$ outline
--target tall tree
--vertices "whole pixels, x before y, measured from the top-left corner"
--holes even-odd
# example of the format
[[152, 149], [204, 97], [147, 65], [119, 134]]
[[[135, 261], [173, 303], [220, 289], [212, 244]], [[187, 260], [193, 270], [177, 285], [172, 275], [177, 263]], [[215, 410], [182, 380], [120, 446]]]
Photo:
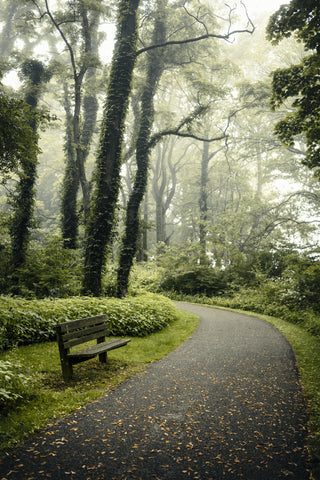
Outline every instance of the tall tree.
[[293, 36], [304, 44], [306, 53], [300, 64], [293, 65], [288, 68], [275, 70], [273, 74], [271, 104], [273, 109], [279, 108], [287, 99], [292, 98], [292, 111], [276, 124], [275, 131], [280, 140], [286, 145], [293, 147], [298, 136], [302, 134], [305, 136], [307, 148], [305, 157], [302, 162], [314, 171], [316, 175], [320, 177], [320, 129], [319, 125], [320, 107], [319, 83], [320, 45], [319, 29], [320, 25], [320, 5], [318, 0], [312, 0], [305, 2], [298, 0], [291, 0], [290, 4], [283, 5], [271, 16], [267, 29], [268, 38], [274, 44], [278, 44], [282, 39]]
[[[136, 147], [136, 156], [137, 170], [133, 189], [129, 198], [126, 214], [126, 219], [125, 234], [121, 250], [117, 278], [117, 295], [120, 297], [126, 296], [127, 292], [130, 271], [137, 248], [137, 243], [139, 235], [139, 209], [146, 189], [148, 174], [150, 147], [149, 143], [153, 124], [154, 114], [154, 96], [165, 65], [163, 52], [161, 47], [150, 52], [147, 61], [146, 78], [141, 100], [141, 106], [140, 125], [137, 138]], [[166, 14], [167, 0], [158, 0], [157, 9], [155, 16], [154, 30], [152, 40], [154, 45], [164, 43], [166, 38]]]
[[[21, 168], [18, 182], [15, 194], [12, 201], [14, 211], [10, 230], [12, 242], [12, 264], [14, 272], [14, 281], [18, 281], [18, 269], [24, 264], [33, 216], [33, 211], [35, 199], [35, 186], [37, 166], [37, 155], [30, 157], [26, 156], [21, 163]], [[50, 78], [50, 74], [41, 62], [34, 60], [25, 61], [21, 68], [21, 77], [26, 81], [26, 91], [25, 100], [33, 113], [30, 124], [34, 137], [37, 138], [37, 120], [36, 111], [43, 86]]]
[[136, 57], [138, 30], [137, 16], [139, 4], [139, 0], [121, 0], [119, 5], [117, 27], [117, 41], [112, 60], [106, 100], [104, 108], [97, 162], [94, 177], [94, 190], [87, 230], [83, 292], [93, 294], [97, 296], [101, 294], [101, 285], [102, 271], [105, 261], [106, 249], [111, 239], [114, 225], [115, 209], [119, 191], [122, 147], [126, 114], [131, 90], [131, 81]]
[[[99, 63], [98, 54], [98, 30], [100, 17], [105, 10], [102, 0], [76, 0], [65, 5], [54, 5], [60, 9], [53, 11], [48, 0], [32, 0], [38, 8], [40, 19], [49, 18], [52, 29], [58, 34], [65, 45], [70, 61], [62, 66], [70, 69], [73, 82], [71, 89], [67, 83], [65, 72], [57, 70], [63, 79], [66, 117], [66, 139], [65, 143], [66, 161], [65, 177], [63, 184], [61, 211], [62, 215], [62, 230], [65, 247], [75, 249], [78, 231], [77, 196], [79, 184], [81, 185], [84, 216], [86, 222], [89, 214], [90, 202], [90, 189], [86, 174], [85, 165], [95, 125], [98, 105], [95, 95], [95, 89], [92, 81]], [[90, 94], [83, 94], [85, 78], [91, 86]], [[69, 96], [69, 90], [72, 95], [72, 102]], [[84, 118], [82, 118], [82, 107], [84, 111]]]

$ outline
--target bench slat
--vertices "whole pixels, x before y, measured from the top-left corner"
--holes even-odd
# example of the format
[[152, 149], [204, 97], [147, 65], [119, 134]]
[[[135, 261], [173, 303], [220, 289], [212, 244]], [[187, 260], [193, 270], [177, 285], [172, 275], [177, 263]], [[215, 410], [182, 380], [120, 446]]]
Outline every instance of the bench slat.
[[100, 353], [114, 349], [125, 345], [131, 341], [130, 339], [121, 339], [119, 340], [111, 340], [95, 345], [94, 345], [82, 350], [73, 352], [68, 354], [68, 358], [91, 357], [92, 357]]
[[98, 335], [96, 334], [98, 333], [93, 333], [90, 335], [86, 335], [84, 338], [83, 336], [79, 338], [72, 339], [66, 342], [64, 342], [64, 348], [66, 349], [71, 348], [78, 345], [82, 344], [95, 339], [104, 337], [106, 335], [102, 333]]
[[92, 334], [96, 334], [96, 337], [103, 336], [107, 336], [110, 334], [110, 330], [107, 324], [103, 323], [104, 324], [95, 325], [86, 329], [73, 330], [72, 332], [62, 334], [62, 339], [64, 343], [66, 343], [70, 340], [83, 338], [83, 343], [87, 342], [86, 338], [87, 336]]
[[93, 325], [98, 323], [102, 323], [107, 321], [108, 319], [107, 315], [103, 314], [104, 315], [98, 315], [93, 317], [89, 317], [71, 321], [69, 322], [64, 322], [59, 324], [59, 328], [61, 333], [71, 332], [71, 331], [76, 329]]

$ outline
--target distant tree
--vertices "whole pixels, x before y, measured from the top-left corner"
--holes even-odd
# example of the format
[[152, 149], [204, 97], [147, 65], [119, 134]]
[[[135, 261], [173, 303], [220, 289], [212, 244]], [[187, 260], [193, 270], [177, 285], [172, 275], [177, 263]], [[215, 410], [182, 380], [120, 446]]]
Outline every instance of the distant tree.
[[[152, 194], [155, 204], [155, 218], [156, 242], [163, 245], [164, 244], [168, 245], [173, 232], [167, 232], [166, 217], [168, 211], [170, 207], [176, 191], [177, 185], [177, 175], [185, 165], [184, 159], [192, 143], [188, 142], [185, 145], [177, 143], [177, 138], [173, 137], [169, 140], [161, 142], [157, 147], [151, 167], [153, 175], [152, 178]], [[175, 146], [179, 152], [179, 155], [175, 154]]]
[[19, 9], [19, 5], [18, 2], [6, 2], [2, 1], [0, 5], [2, 10], [2, 17], [4, 24], [1, 34], [0, 41], [0, 54], [2, 59], [11, 52], [14, 43], [16, 38], [16, 34], [14, 26], [15, 16]]
[[[96, 122], [98, 103], [96, 97], [95, 73], [99, 64], [98, 47], [99, 41], [98, 30], [100, 19], [107, 9], [101, 0], [75, 0], [71, 2], [52, 2], [40, 0], [29, 0], [37, 8], [37, 12], [33, 14], [29, 13], [29, 22], [38, 22], [44, 19], [50, 20], [47, 27], [50, 44], [50, 51], [54, 53], [56, 70], [59, 77], [64, 91], [63, 98], [66, 115], [66, 128], [65, 143], [66, 165], [62, 191], [61, 212], [61, 225], [65, 248], [76, 248], [78, 232], [77, 194], [80, 184], [82, 191], [82, 200], [85, 223], [88, 217], [90, 205], [90, 188], [86, 173], [85, 164], [89, 151]], [[57, 52], [57, 39], [65, 44], [65, 53]]]
[[[189, 113], [178, 127], [174, 127], [169, 131], [164, 131], [151, 137], [154, 114], [154, 98], [161, 78], [165, 68], [191, 63], [196, 60], [195, 52], [188, 49], [189, 44], [197, 44], [203, 40], [211, 38], [229, 38], [230, 34], [222, 35], [210, 33], [208, 29], [217, 29], [217, 23], [212, 11], [205, 6], [200, 6], [191, 2], [190, 12], [186, 7], [177, 9], [174, 15], [174, 9], [169, 10], [167, 0], [159, 0], [156, 4], [152, 36], [150, 45], [139, 50], [138, 54], [148, 52], [146, 72], [146, 79], [141, 98], [141, 107], [139, 131], [137, 135], [136, 148], [137, 171], [134, 186], [127, 205], [126, 228], [121, 250], [117, 281], [117, 293], [119, 297], [126, 296], [129, 279], [129, 274], [137, 249], [137, 243], [139, 236], [139, 208], [144, 195], [147, 183], [150, 151], [164, 135], [178, 135], [186, 137], [196, 137], [191, 130], [191, 126], [207, 109], [207, 101], [204, 105], [199, 98], [192, 105], [196, 104], [196, 109], [192, 114]], [[172, 20], [169, 16], [169, 12], [181, 21], [180, 15], [182, 14], [182, 21], [180, 30], [174, 23], [175, 32], [182, 30], [182, 39], [171, 40], [175, 35], [167, 35], [168, 26]], [[165, 56], [163, 49], [170, 46], [181, 46], [176, 50], [166, 50]], [[223, 138], [223, 134], [218, 136], [217, 140]], [[242, 31], [251, 32], [248, 28]], [[182, 125], [187, 127], [183, 132]]]
[[283, 5], [271, 16], [267, 29], [268, 39], [274, 44], [278, 44], [282, 39], [293, 36], [303, 43], [306, 51], [306, 55], [301, 62], [284, 69], [279, 69], [273, 72], [271, 104], [274, 110], [281, 106], [287, 99], [292, 98], [291, 111], [275, 125], [275, 133], [285, 145], [293, 147], [298, 136], [302, 134], [305, 138], [307, 147], [305, 156], [302, 163], [313, 169], [316, 175], [320, 178], [320, 128], [319, 124], [320, 110], [320, 88], [319, 84], [320, 62], [320, 38], [319, 34], [320, 16], [320, 5], [318, 0], [312, 0], [305, 2], [298, 0], [292, 0], [289, 4]]

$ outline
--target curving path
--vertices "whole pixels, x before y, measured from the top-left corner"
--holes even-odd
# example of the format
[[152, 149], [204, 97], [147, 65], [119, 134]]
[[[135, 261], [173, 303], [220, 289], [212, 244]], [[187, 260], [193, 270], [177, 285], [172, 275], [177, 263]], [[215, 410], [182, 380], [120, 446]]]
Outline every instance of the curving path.
[[201, 317], [200, 325], [192, 337], [165, 358], [151, 365], [142, 373], [124, 383], [97, 401], [60, 421], [29, 441], [11, 456], [0, 462], [0, 478], [17, 480], [50, 479], [163, 480], [197, 479], [206, 480], [275, 480], [279, 479], [302, 480], [310, 479], [306, 442], [308, 421], [293, 353], [285, 338], [268, 323], [245, 315], [206, 307], [177, 303], [179, 308], [195, 313]]

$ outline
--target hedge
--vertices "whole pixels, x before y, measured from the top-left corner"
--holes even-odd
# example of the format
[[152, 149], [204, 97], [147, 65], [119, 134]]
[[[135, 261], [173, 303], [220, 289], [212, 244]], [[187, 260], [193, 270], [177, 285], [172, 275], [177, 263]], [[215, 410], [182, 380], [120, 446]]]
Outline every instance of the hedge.
[[0, 297], [0, 352], [15, 346], [26, 344], [38, 343], [55, 339], [55, 324], [62, 322], [102, 314], [107, 314], [110, 320], [111, 336], [134, 336], [141, 337], [160, 330], [176, 319], [176, 310], [172, 302], [167, 298], [154, 294], [146, 294], [135, 297], [129, 297], [125, 299], [108, 298], [76, 297], [65, 299], [28, 300], [9, 297]]

